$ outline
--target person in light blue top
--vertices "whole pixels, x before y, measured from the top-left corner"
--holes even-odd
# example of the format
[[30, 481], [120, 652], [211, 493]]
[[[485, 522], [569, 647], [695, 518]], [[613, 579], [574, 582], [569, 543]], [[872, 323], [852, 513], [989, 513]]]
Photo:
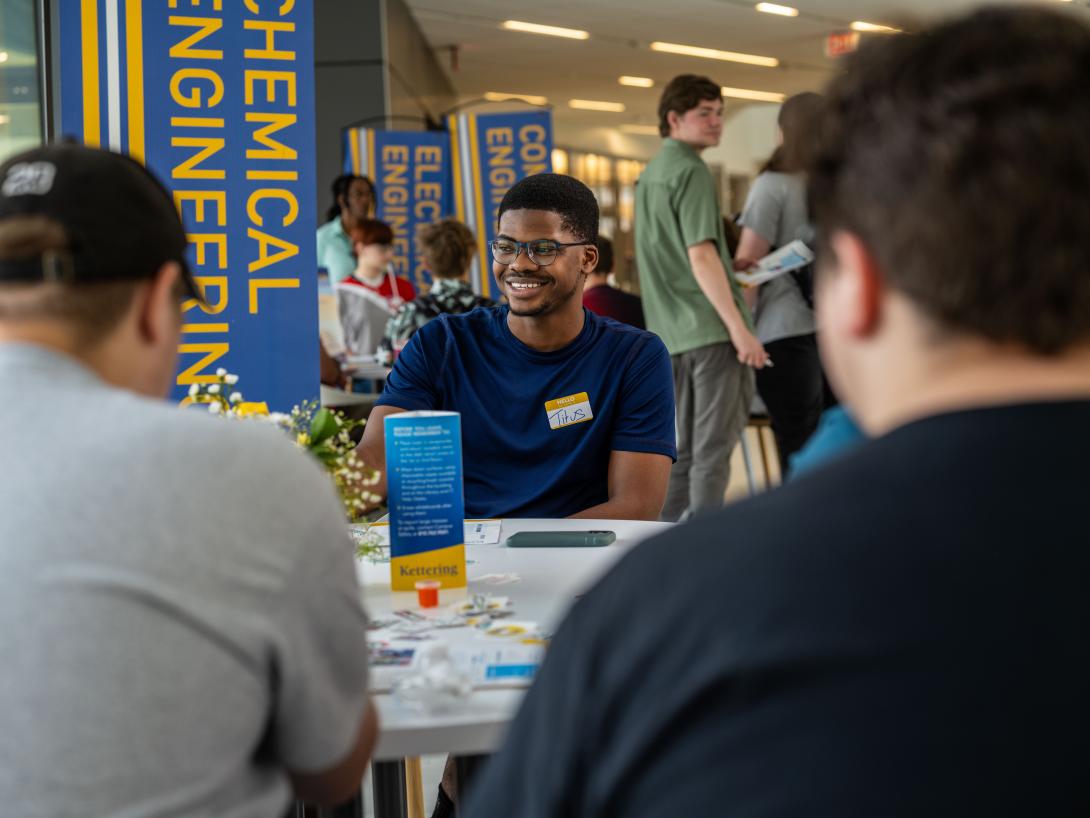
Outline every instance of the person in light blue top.
[[830, 408], [822, 414], [816, 430], [803, 447], [790, 458], [791, 468], [788, 477], [793, 478], [811, 471], [848, 452], [853, 451], [868, 439], [844, 407], [839, 405]]
[[349, 234], [353, 228], [371, 217], [375, 201], [374, 185], [368, 177], [348, 174], [336, 177], [332, 187], [334, 201], [327, 214], [327, 222], [317, 229], [317, 267], [326, 270], [331, 284], [339, 283], [352, 274], [357, 264]]
[[500, 203], [498, 238], [491, 243], [494, 276], [509, 305], [438, 317], [417, 331], [400, 354], [368, 424], [359, 451], [366, 463], [385, 470], [383, 417], [402, 411], [445, 410], [461, 412], [464, 459], [465, 507], [468, 517], [583, 517], [597, 519], [657, 519], [664, 502], [671, 463], [676, 457], [673, 382], [667, 348], [656, 335], [596, 315], [582, 307], [583, 282], [597, 263], [598, 206], [591, 191], [574, 178], [542, 173], [515, 184]]

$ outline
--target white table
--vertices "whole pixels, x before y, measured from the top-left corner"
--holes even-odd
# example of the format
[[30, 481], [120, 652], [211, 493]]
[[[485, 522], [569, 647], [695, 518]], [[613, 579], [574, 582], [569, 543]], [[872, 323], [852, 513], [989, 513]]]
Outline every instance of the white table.
[[[504, 519], [499, 544], [466, 546], [468, 589], [441, 590], [439, 610], [471, 593], [491, 593], [511, 597], [516, 613], [515, 619], [536, 621], [549, 632], [554, 631], [576, 597], [587, 590], [634, 544], [668, 528], [668, 523], [610, 520]], [[380, 716], [381, 732], [374, 758], [380, 761], [436, 753], [463, 755], [488, 753], [497, 749], [506, 727], [524, 695], [525, 689], [477, 690], [458, 711], [441, 715], [423, 715], [401, 705], [388, 693], [377, 693], [374, 698]], [[389, 587], [389, 565], [358, 561], [357, 568], [369, 615], [381, 618], [396, 610], [417, 609], [416, 593], [392, 592]], [[592, 548], [506, 548], [502, 541], [514, 531], [614, 530], [618, 538], [612, 546]], [[521, 582], [496, 586], [473, 580], [478, 576], [499, 573], [518, 573]]]
[[350, 356], [342, 363], [342, 371], [351, 377], [357, 379], [379, 380], [384, 381], [392, 371], [392, 367], [376, 362], [373, 356]]

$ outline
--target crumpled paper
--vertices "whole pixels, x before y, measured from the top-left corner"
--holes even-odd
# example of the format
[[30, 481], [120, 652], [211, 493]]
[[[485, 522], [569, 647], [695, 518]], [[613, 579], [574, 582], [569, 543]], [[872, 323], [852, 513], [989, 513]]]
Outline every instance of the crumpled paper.
[[472, 680], [451, 661], [447, 644], [439, 642], [422, 647], [418, 658], [419, 668], [417, 672], [397, 680], [392, 689], [395, 699], [405, 706], [423, 713], [432, 714], [447, 712], [466, 700], [471, 695], [473, 688]]

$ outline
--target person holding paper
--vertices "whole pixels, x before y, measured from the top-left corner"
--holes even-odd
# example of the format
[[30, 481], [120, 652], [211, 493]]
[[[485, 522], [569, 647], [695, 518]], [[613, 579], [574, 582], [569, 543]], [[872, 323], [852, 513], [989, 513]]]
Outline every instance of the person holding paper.
[[[792, 271], [744, 292], [753, 307], [758, 337], [776, 365], [756, 371], [756, 388], [770, 415], [782, 475], [787, 476], [791, 456], [800, 449], [816, 429], [824, 404], [824, 379], [818, 354], [809, 281]], [[822, 99], [815, 93], [801, 93], [786, 99], [778, 115], [778, 146], [754, 182], [739, 221], [742, 231], [734, 268], [745, 271], [771, 250], [811, 236], [806, 199], [806, 182], [802, 170], [808, 143], [814, 138], [813, 121]]]
[[650, 333], [596, 315], [582, 306], [582, 284], [597, 262], [598, 205], [591, 191], [577, 179], [557, 174], [537, 174], [515, 184], [499, 204], [498, 236], [490, 245], [495, 280], [508, 305], [478, 309], [464, 315], [442, 315], [419, 328], [402, 351], [366, 427], [359, 451], [365, 463], [382, 470], [385, 463], [383, 419], [393, 413], [416, 410], [451, 410], [461, 413], [466, 517], [578, 517], [656, 520], [662, 508], [671, 461], [676, 457], [670, 363], [663, 342]]

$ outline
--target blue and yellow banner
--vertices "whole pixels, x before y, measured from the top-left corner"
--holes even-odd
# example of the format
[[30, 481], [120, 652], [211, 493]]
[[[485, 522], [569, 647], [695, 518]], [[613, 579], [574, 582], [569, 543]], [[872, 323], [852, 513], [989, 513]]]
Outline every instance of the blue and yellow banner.
[[551, 171], [553, 145], [551, 115], [548, 111], [466, 114], [449, 116], [448, 125], [454, 172], [454, 194], [457, 217], [468, 225], [477, 237], [479, 245], [471, 276], [476, 293], [494, 298], [499, 297], [492, 277], [488, 243], [495, 238], [498, 208], [503, 197], [514, 183], [530, 175]]
[[[318, 394], [318, 338], [315, 247], [316, 211], [312, 0], [209, 0], [205, 2], [166, 0], [68, 0], [59, 6], [61, 135], [128, 154], [145, 163], [172, 191], [191, 241], [189, 261], [207, 304], [186, 303], [175, 398], [183, 398], [191, 384], [211, 382], [218, 367], [239, 375], [244, 393], [281, 410]], [[101, 192], [87, 191], [93, 201]]]
[[364, 128], [344, 129], [344, 172], [367, 176], [374, 182], [376, 191], [376, 217], [390, 225], [394, 233], [394, 265], [397, 275], [408, 278], [420, 292], [430, 286], [432, 278], [415, 240], [417, 226], [453, 215], [449, 140], [444, 133], [376, 130]]

